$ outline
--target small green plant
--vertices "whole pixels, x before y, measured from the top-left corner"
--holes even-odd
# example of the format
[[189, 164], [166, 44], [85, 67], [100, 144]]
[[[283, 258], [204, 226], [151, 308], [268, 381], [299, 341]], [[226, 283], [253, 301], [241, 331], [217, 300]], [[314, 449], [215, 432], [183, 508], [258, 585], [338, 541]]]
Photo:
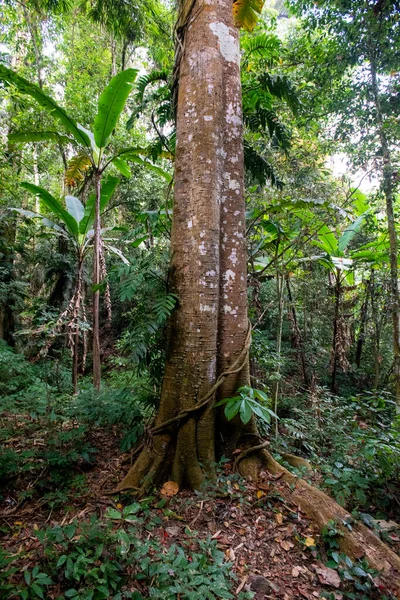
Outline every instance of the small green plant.
[[53, 583], [52, 579], [44, 573], [40, 572], [39, 568], [40, 567], [36, 565], [31, 571], [28, 570], [24, 571], [24, 577], [26, 584], [26, 588], [21, 590], [19, 594], [22, 600], [25, 600], [39, 598], [44, 599], [46, 596], [46, 591], [47, 587]]
[[[362, 559], [355, 562], [343, 552], [340, 551], [340, 542], [344, 534], [336, 521], [329, 521], [320, 534], [324, 543], [327, 559], [326, 566], [333, 569], [337, 570], [345, 589], [343, 593], [344, 597], [354, 600], [360, 600], [381, 599], [386, 597], [381, 595], [378, 587], [373, 580], [378, 574], [378, 572], [370, 568], [366, 559]], [[334, 600], [335, 595], [323, 592], [322, 597]], [[345, 521], [342, 525], [351, 529], [351, 522]]]
[[[0, 589], [2, 599], [20, 598], [27, 600], [49, 597], [53, 591], [50, 586], [57, 586], [57, 597], [78, 600], [140, 600], [144, 598], [194, 600], [221, 600], [234, 598], [235, 576], [232, 571], [232, 564], [226, 561], [225, 554], [217, 548], [216, 540], [197, 538], [197, 533], [187, 529], [184, 540], [179, 544], [166, 545], [156, 536], [143, 536], [143, 530], [150, 531], [164, 524], [157, 511], [151, 509], [155, 498], [148, 498], [142, 502], [137, 502], [119, 510], [109, 509], [104, 520], [99, 520], [94, 516], [88, 521], [79, 523], [75, 521], [62, 527], [57, 526], [35, 531], [36, 535], [42, 546], [42, 550], [32, 571], [26, 571], [21, 575], [17, 565], [25, 560], [23, 555], [8, 556], [0, 552]], [[236, 597], [240, 600], [253, 599], [254, 593], [243, 591]]]
[[268, 406], [268, 396], [262, 391], [248, 386], [244, 386], [238, 389], [238, 396], [221, 400], [215, 406], [225, 405], [224, 413], [228, 420], [232, 420], [238, 413], [241, 420], [245, 425], [249, 422], [253, 415], [257, 416], [262, 421], [269, 425], [271, 421], [271, 417], [277, 418], [275, 414]]

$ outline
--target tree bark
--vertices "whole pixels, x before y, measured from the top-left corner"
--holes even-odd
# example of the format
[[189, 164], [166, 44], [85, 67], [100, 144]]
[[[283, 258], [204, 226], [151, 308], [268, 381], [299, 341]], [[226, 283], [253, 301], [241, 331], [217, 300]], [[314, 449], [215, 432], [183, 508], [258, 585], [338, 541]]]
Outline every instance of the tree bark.
[[379, 95], [379, 87], [376, 70], [375, 59], [372, 55], [370, 58], [370, 68], [373, 94], [376, 112], [376, 119], [380, 141], [383, 160], [383, 179], [382, 186], [385, 197], [390, 250], [391, 299], [391, 310], [393, 326], [393, 336], [394, 370], [396, 402], [400, 411], [400, 310], [398, 276], [398, 264], [397, 235], [395, 225], [394, 209], [395, 193], [393, 179], [394, 181], [394, 172], [392, 161], [391, 152], [385, 131], [385, 125], [382, 113]]
[[[184, 50], [180, 61], [177, 109], [177, 140], [175, 170], [174, 206], [171, 240], [171, 275], [172, 289], [179, 298], [178, 306], [172, 318], [160, 407], [155, 423], [156, 427], [184, 410], [193, 408], [212, 388], [218, 376], [230, 367], [242, 352], [248, 330], [243, 175], [242, 120], [238, 32], [233, 26], [232, 3], [227, 0], [202, 0], [189, 10], [187, 5], [181, 6], [182, 14], [190, 14], [182, 26], [185, 30]], [[157, 483], [168, 478], [197, 490], [206, 476], [211, 477], [217, 452], [233, 450], [244, 430], [240, 422], [226, 423], [222, 415], [214, 411], [215, 393], [207, 405], [153, 438], [151, 446], [145, 448], [118, 489], [137, 488], [144, 490], [149, 483]], [[248, 362], [246, 358], [244, 367], [226, 378], [218, 390], [218, 398], [232, 397], [239, 386], [248, 383]]]

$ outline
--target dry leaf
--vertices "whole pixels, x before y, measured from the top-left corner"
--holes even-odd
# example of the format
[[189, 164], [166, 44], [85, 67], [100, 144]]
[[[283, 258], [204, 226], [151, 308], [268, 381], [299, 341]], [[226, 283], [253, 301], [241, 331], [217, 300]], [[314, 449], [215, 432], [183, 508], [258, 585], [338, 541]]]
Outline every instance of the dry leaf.
[[301, 572], [301, 568], [298, 566], [294, 566], [292, 570], [292, 576], [297, 578], [300, 574]]
[[275, 515], [275, 519], [278, 524], [282, 524], [283, 520], [283, 516], [282, 513], [276, 513]]
[[171, 527], [166, 527], [165, 530], [169, 536], [175, 537], [179, 535], [180, 534], [180, 530], [179, 526], [169, 526]]
[[231, 548], [230, 548], [225, 551], [225, 556], [232, 562], [234, 562], [236, 557], [235, 554], [234, 550]]
[[286, 551], [288, 551], [295, 546], [294, 545], [292, 542], [291, 542], [287, 540], [284, 540], [280, 542], [281, 549], [282, 548]]
[[332, 586], [336, 588], [339, 588], [341, 584], [340, 578], [337, 572], [333, 569], [315, 564], [314, 568], [318, 576], [319, 581], [323, 584], [327, 584]]
[[260, 490], [257, 490], [256, 495], [258, 499], [259, 499], [266, 495], [264, 491]]
[[315, 542], [314, 538], [310, 537], [307, 537], [305, 541], [305, 546], [307, 547], [311, 547], [316, 545]]
[[172, 481], [167, 481], [162, 487], [160, 491], [162, 495], [169, 497], [175, 496], [178, 492], [179, 490], [179, 486], [176, 482]]

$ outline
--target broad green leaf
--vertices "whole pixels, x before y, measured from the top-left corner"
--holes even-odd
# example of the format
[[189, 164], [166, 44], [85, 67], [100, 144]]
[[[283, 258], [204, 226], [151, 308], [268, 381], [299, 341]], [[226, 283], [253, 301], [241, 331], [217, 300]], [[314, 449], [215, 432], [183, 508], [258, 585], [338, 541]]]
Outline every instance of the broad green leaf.
[[120, 115], [123, 110], [129, 94], [132, 90], [135, 79], [138, 71], [134, 69], [127, 69], [113, 77], [108, 85], [100, 96], [98, 104], [98, 112], [94, 122], [94, 137], [96, 144], [99, 148], [104, 148], [107, 144], [110, 137], [117, 124]]
[[240, 398], [239, 400], [235, 401], [231, 401], [227, 403], [224, 411], [225, 415], [228, 420], [229, 421], [235, 417], [238, 413], [241, 405], [242, 399]]
[[362, 214], [348, 227], [346, 229], [343, 233], [339, 239], [338, 246], [339, 252], [344, 252], [344, 251], [354, 237], [360, 230], [367, 216], [371, 212], [368, 210]]
[[167, 181], [170, 183], [172, 180], [172, 176], [168, 173], [159, 167], [150, 162], [146, 157], [146, 151], [142, 148], [131, 148], [119, 152], [116, 158], [122, 158], [126, 161], [134, 162], [141, 165], [163, 177]]
[[130, 168], [126, 161], [121, 158], [117, 157], [111, 161], [114, 166], [122, 173], [122, 175], [128, 178], [131, 177], [132, 173]]
[[338, 242], [335, 235], [330, 228], [324, 225], [319, 229], [318, 235], [320, 242], [316, 242], [313, 244], [317, 245], [327, 252], [327, 254], [332, 255], [332, 254], [336, 255], [338, 252]]
[[116, 247], [107, 245], [106, 247], [112, 252], [120, 258], [126, 265], [130, 265], [130, 262], [121, 251], [117, 248]]
[[76, 140], [67, 136], [58, 133], [54, 131], [44, 131], [40, 132], [32, 131], [28, 131], [24, 132], [13, 133], [8, 135], [8, 140], [12, 143], [16, 143], [21, 142], [25, 143], [36, 142], [49, 141], [53, 141], [61, 143], [70, 143], [75, 144]]
[[220, 400], [216, 403], [215, 403], [214, 407], [218, 407], [233, 401], [241, 400], [241, 397], [239, 396], [232, 398], [225, 398]]
[[71, 235], [76, 236], [78, 235], [78, 222], [62, 207], [61, 203], [48, 192], [42, 188], [33, 184], [26, 182], [21, 182], [22, 187], [40, 198], [47, 208], [57, 215], [66, 226]]
[[260, 405], [253, 405], [252, 409], [254, 413], [264, 421], [269, 424], [271, 420], [271, 411]]
[[25, 79], [3, 65], [0, 65], [0, 80], [6, 81], [16, 86], [21, 93], [32, 97], [50, 114], [62, 122], [65, 127], [74, 137], [77, 142], [83, 146], [90, 147], [90, 141], [88, 137], [84, 132], [80, 130], [78, 125], [74, 119], [68, 115], [66, 111], [57, 104], [51, 97], [46, 95], [41, 88]]
[[67, 209], [70, 215], [76, 220], [79, 225], [84, 216], [84, 207], [81, 201], [77, 198], [69, 195], [65, 197]]
[[343, 271], [350, 270], [353, 266], [353, 260], [349, 258], [345, 258], [341, 257], [331, 256], [331, 260], [334, 267], [340, 270], [345, 270]]
[[347, 283], [349, 286], [353, 286], [355, 283], [355, 274], [353, 270], [351, 271], [346, 272], [345, 278]]
[[253, 412], [251, 404], [245, 399], [243, 399], [240, 406], [240, 417], [243, 424], [247, 424], [250, 420], [252, 416]]
[[354, 189], [356, 190], [352, 190], [352, 196], [351, 196], [355, 210], [356, 215], [359, 216], [367, 211], [369, 207], [366, 195], [358, 189]]
[[29, 218], [38, 218], [42, 220], [44, 225], [45, 225], [52, 228], [61, 233], [65, 233], [65, 231], [58, 225], [44, 216], [38, 213], [31, 211], [14, 207], [10, 209], [22, 215]]
[[233, 4], [233, 13], [235, 26], [238, 27], [243, 28], [247, 31], [252, 31], [257, 23], [259, 16], [260, 15], [264, 4], [264, 0], [236, 0]]
[[268, 402], [268, 397], [263, 391], [256, 389], [254, 391], [254, 396], [263, 402]]

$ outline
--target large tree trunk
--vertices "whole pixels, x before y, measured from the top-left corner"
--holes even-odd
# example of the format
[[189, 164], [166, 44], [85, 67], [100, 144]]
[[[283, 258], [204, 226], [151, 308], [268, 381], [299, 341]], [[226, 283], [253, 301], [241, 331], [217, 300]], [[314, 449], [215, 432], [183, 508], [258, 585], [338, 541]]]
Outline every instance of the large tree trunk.
[[[182, 6], [182, 14], [190, 14], [180, 26], [185, 30], [184, 50], [180, 61], [177, 112], [177, 139], [173, 223], [171, 241], [171, 273], [172, 289], [178, 296], [179, 302], [171, 323], [167, 356], [160, 407], [155, 423], [156, 427], [185, 410], [193, 408], [213, 387], [219, 375], [227, 370], [243, 351], [248, 330], [243, 175], [242, 122], [238, 31], [233, 27], [232, 4], [229, 0], [206, 0], [189, 13], [188, 5]], [[243, 432], [240, 422], [226, 423], [221, 415], [214, 412], [215, 394], [201, 411], [195, 411], [155, 436], [152, 441], [142, 452], [119, 488], [145, 488], [148, 483], [169, 479], [195, 489], [200, 486], [206, 474], [212, 475], [216, 453], [232, 451]], [[217, 391], [218, 398], [232, 397], [239, 386], [248, 383], [248, 364], [246, 356], [236, 372], [225, 378]]]

